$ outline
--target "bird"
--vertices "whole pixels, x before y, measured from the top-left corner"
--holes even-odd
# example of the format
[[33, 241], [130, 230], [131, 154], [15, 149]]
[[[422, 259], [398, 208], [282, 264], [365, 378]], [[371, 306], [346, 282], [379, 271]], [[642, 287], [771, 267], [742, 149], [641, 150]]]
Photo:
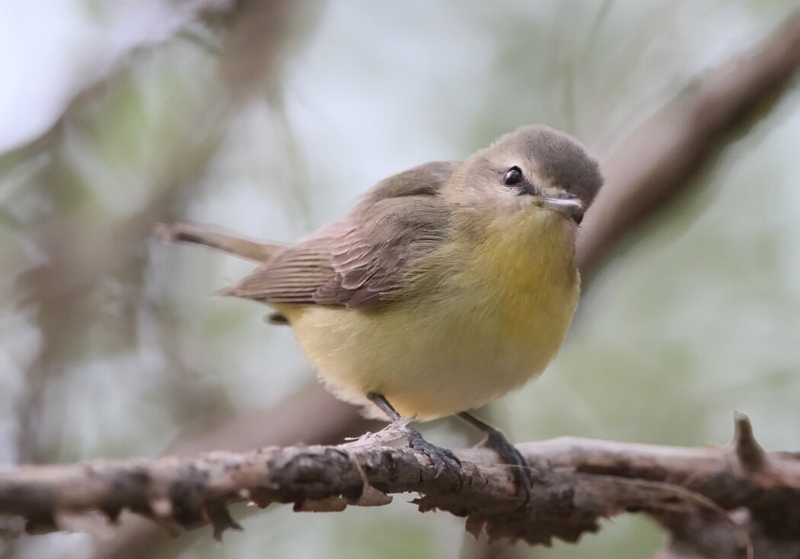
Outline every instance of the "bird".
[[[544, 125], [526, 125], [506, 134], [464, 160], [429, 162], [386, 178], [367, 191], [349, 214], [288, 246], [261, 242], [198, 225], [183, 223], [163, 224], [160, 235], [168, 239], [207, 245], [260, 263], [253, 273], [218, 294], [253, 300], [271, 307], [270, 323], [290, 325], [300, 346], [326, 387], [337, 397], [362, 407], [366, 416], [386, 418], [397, 424], [408, 418], [421, 421], [456, 415], [486, 434], [485, 443], [513, 468], [515, 479], [527, 502], [533, 480], [525, 459], [502, 432], [477, 417], [472, 411], [517, 389], [540, 375], [556, 354], [569, 329], [580, 295], [580, 277], [575, 258], [575, 244], [582, 218], [604, 183], [599, 164], [576, 138]], [[414, 427], [403, 427], [409, 445], [429, 455], [440, 474], [446, 467], [460, 476], [460, 461], [452, 451], [428, 443]]]

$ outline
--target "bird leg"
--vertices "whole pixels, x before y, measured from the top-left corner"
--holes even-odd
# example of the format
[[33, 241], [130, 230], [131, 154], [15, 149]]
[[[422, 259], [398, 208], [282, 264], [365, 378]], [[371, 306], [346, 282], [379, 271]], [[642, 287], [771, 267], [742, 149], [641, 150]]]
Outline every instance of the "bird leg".
[[461, 412], [457, 416], [486, 434], [486, 438], [480, 445], [494, 450], [506, 464], [512, 465], [512, 473], [519, 492], [524, 495], [524, 506], [528, 507], [530, 503], [535, 471], [519, 451], [500, 430], [492, 426], [468, 412]]
[[[430, 458], [436, 468], [436, 477], [437, 479], [446, 468], [452, 471], [459, 481], [459, 488], [463, 483], [463, 477], [460, 459], [451, 451], [432, 444], [425, 440], [419, 432], [406, 424], [401, 427], [408, 441], [409, 447], [422, 452]], [[367, 394], [367, 398], [386, 414], [393, 424], [406, 423], [402, 417], [394, 408], [383, 395], [371, 392]]]

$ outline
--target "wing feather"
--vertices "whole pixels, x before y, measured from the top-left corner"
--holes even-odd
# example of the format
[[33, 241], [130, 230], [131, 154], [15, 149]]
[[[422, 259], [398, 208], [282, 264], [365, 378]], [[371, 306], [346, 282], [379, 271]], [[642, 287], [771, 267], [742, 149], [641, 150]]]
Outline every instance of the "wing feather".
[[344, 305], [350, 308], [369, 308], [388, 303], [401, 297], [413, 281], [407, 271], [413, 261], [435, 250], [446, 238], [448, 230], [448, 213], [439, 195], [440, 190], [457, 166], [459, 162], [437, 162], [420, 166], [382, 181], [366, 194], [361, 203], [341, 221], [330, 225], [293, 245], [281, 249], [251, 275], [222, 292], [222, 294], [259, 300], [269, 303]]

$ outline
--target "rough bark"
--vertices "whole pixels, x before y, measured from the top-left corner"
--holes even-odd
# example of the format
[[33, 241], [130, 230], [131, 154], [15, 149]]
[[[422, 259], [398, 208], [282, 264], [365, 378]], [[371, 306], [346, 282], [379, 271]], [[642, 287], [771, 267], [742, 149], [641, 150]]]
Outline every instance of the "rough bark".
[[148, 517], [168, 527], [191, 529], [211, 522], [216, 538], [229, 528], [240, 529], [227, 510], [232, 503], [247, 501], [264, 508], [271, 503], [293, 503], [295, 511], [342, 511], [348, 506], [380, 506], [391, 502], [391, 493], [417, 492], [416, 503], [421, 511], [444, 510], [466, 519], [466, 529], [476, 537], [485, 529], [490, 539], [523, 540], [528, 543], [549, 545], [554, 537], [573, 543], [584, 533], [599, 530], [598, 520], [624, 512], [645, 512], [670, 530], [673, 539], [660, 557], [704, 556], [727, 557], [752, 556], [754, 543], [771, 557], [789, 557], [800, 548], [800, 456], [789, 453], [765, 453], [754, 439], [747, 417], [738, 415], [735, 442], [728, 448], [683, 448], [571, 438], [562, 438], [517, 446], [536, 473], [530, 508], [524, 508], [509, 468], [487, 449], [461, 450], [463, 484], [447, 469], [437, 479], [435, 466], [425, 454], [406, 447], [387, 446], [399, 438], [399, 430], [391, 428], [340, 446], [267, 447], [244, 453], [216, 452], [199, 456], [90, 462], [76, 465], [30, 466], [0, 474], [0, 514], [23, 516], [31, 533], [58, 529], [60, 516], [99, 510], [113, 522], [124, 508]]

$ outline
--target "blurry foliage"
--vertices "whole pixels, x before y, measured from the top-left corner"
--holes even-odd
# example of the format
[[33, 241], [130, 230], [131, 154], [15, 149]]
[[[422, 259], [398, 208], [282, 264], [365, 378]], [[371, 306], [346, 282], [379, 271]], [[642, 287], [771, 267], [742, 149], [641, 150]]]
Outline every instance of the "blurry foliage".
[[[311, 377], [287, 330], [262, 325], [265, 309], [249, 302], [209, 299], [208, 294], [250, 270], [252, 266], [215, 254], [148, 241], [151, 224], [166, 217], [215, 223], [258, 237], [288, 242], [345, 212], [357, 195], [381, 178], [426, 160], [460, 158], [521, 123], [543, 122], [576, 134], [601, 156], [627, 130], [686, 87], [693, 76], [753, 44], [795, 7], [792, 1], [654, 0], [439, 3], [334, 2], [294, 18], [273, 79], [252, 98], [232, 101], [221, 62], [226, 19], [182, 24], [193, 3], [74, 0], [73, 38], [107, 29], [97, 44], [129, 51], [110, 65], [107, 52], [69, 47], [74, 75], [55, 83], [31, 54], [27, 104], [0, 107], [23, 121], [44, 110], [45, 91], [85, 89], [48, 131], [0, 156], [0, 465], [24, 460], [69, 461], [85, 458], [158, 454], [181, 430], [275, 403]], [[570, 434], [669, 444], [724, 444], [731, 437], [733, 409], [747, 411], [767, 449], [798, 449], [800, 440], [796, 403], [800, 397], [800, 242], [797, 145], [800, 141], [800, 98], [796, 87], [699, 176], [700, 185], [619, 252], [589, 290], [568, 343], [543, 379], [497, 406], [517, 441]], [[247, 518], [245, 534], [228, 534], [222, 547], [203, 534], [182, 558], [274, 557], [457, 557], [462, 543], [462, 523], [446, 515], [422, 515], [400, 499], [390, 509], [330, 515], [296, 515], [286, 507]], [[519, 551], [529, 557], [645, 557], [659, 545], [661, 535], [641, 519], [623, 518], [579, 545]], [[18, 557], [83, 557], [90, 544], [87, 535], [18, 539], [5, 553]], [[62, 49], [63, 34], [39, 36], [41, 52]], [[37, 30], [5, 19], [7, 41]], [[154, 15], [176, 17], [155, 31], [143, 23]], [[446, 428], [434, 427], [434, 439], [461, 441]], [[57, 4], [41, 0], [41, 19]]]

